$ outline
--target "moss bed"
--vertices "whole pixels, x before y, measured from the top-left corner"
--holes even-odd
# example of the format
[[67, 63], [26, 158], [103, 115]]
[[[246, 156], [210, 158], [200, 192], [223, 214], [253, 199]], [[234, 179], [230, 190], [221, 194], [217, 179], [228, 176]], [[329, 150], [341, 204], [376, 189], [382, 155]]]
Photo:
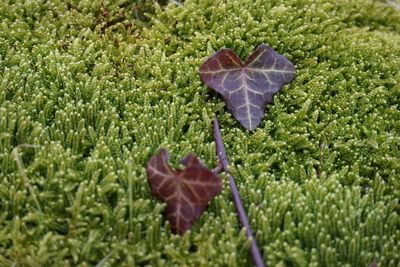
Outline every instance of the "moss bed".
[[[366, 266], [374, 260], [381, 266], [399, 266], [400, 260], [400, 12], [393, 5], [371, 0], [337, 1], [287, 0], [187, 0], [182, 6], [177, 2], [162, 6], [149, 1], [51, 0], [0, 0], [0, 266], [252, 266], [248, 242], [239, 224], [225, 176], [223, 190], [191, 230], [181, 237], [172, 234], [163, 214], [164, 206], [150, 194], [144, 167], [148, 159], [161, 147], [169, 149], [176, 167], [179, 158], [190, 152], [195, 152], [208, 167], [214, 168], [216, 161], [211, 122], [214, 113], [218, 114], [230, 163], [259, 246], [268, 266]], [[227, 110], [222, 99], [201, 83], [198, 74], [199, 65], [215, 51], [223, 47], [233, 48], [243, 60], [261, 43], [267, 43], [297, 65], [297, 78], [277, 94], [259, 128], [251, 133], [243, 129]]]

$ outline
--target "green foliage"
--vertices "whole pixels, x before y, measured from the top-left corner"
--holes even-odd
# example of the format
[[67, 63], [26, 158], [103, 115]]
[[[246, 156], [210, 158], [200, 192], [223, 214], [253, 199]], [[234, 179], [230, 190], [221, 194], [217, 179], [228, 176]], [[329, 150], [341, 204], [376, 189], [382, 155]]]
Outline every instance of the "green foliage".
[[[148, 13], [155, 12], [153, 18], [143, 21], [143, 15], [130, 11], [141, 3], [134, 1], [66, 1], [0, 0], [0, 266], [147, 266], [245, 266], [252, 265], [244, 232], [240, 228], [226, 181], [223, 190], [192, 230], [182, 237], [172, 235], [162, 215], [164, 207], [150, 195], [144, 169], [146, 161], [160, 147], [166, 147], [174, 157], [172, 163], [189, 152], [194, 152], [211, 168], [216, 163], [211, 126], [213, 114], [218, 113], [230, 162], [254, 231], [268, 266], [365, 266], [374, 259], [382, 266], [397, 266], [400, 261], [400, 205], [400, 106], [400, 12], [393, 7], [376, 1], [246, 0], [189, 0], [182, 7], [171, 3], [164, 11], [147, 1]], [[222, 47], [231, 47], [243, 59], [260, 43], [267, 43], [297, 65], [297, 78], [276, 96], [260, 127], [254, 132], [244, 131], [226, 110], [223, 101], [199, 81], [198, 68], [205, 58]]]

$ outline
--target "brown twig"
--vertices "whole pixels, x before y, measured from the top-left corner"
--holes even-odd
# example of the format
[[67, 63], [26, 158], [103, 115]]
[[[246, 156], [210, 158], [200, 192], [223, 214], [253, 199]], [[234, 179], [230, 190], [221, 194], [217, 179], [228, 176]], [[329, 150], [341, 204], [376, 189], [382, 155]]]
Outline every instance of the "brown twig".
[[220, 169], [226, 173], [229, 179], [229, 183], [233, 198], [233, 201], [235, 206], [241, 223], [243, 227], [245, 227], [247, 239], [248, 237], [251, 241], [251, 252], [254, 263], [256, 267], [264, 267], [265, 265], [262, 257], [251, 229], [248, 218], [241, 201], [240, 195], [233, 177], [230, 172], [228, 166], [229, 165], [226, 154], [220, 131], [217, 117], [215, 117], [213, 123], [214, 134], [214, 138], [216, 143], [216, 152], [218, 157], [219, 163], [216, 169]]

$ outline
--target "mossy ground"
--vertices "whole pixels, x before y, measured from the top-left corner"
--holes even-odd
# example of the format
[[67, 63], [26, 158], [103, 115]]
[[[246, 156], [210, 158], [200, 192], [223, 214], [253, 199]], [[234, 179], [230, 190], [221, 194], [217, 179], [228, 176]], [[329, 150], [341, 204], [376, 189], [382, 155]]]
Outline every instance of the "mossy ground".
[[[182, 237], [172, 235], [163, 216], [163, 205], [150, 195], [144, 169], [147, 159], [162, 146], [171, 151], [173, 163], [189, 152], [195, 152], [211, 169], [216, 164], [211, 124], [212, 115], [218, 114], [231, 166], [265, 261], [269, 266], [366, 266], [374, 259], [382, 266], [397, 266], [400, 262], [400, 207], [398, 202], [400, 191], [400, 11], [379, 1], [245, 0], [187, 0], [183, 6], [169, 4], [164, 11], [148, 2], [123, 1], [0, 0], [0, 266], [175, 266], [252, 266], [247, 242], [238, 222], [226, 180], [223, 193], [216, 198], [192, 230]], [[245, 131], [230, 115], [221, 99], [201, 83], [197, 71], [204, 59], [222, 47], [231, 47], [244, 59], [260, 43], [267, 43], [297, 65], [297, 78], [276, 96], [260, 127], [253, 132]], [[143, 22], [144, 14], [138, 7], [155, 13]]]

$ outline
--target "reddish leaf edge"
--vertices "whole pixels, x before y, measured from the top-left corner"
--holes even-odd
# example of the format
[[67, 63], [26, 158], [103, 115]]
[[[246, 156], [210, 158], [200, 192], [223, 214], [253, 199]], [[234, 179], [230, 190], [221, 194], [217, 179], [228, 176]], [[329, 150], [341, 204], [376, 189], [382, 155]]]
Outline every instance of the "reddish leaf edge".
[[251, 247], [250, 247], [253, 260], [256, 267], [265, 267], [264, 261], [262, 257], [253, 234], [247, 215], [242, 203], [239, 192], [234, 179], [229, 170], [229, 163], [226, 154], [223, 142], [220, 131], [219, 124], [217, 117], [215, 115], [213, 122], [213, 126], [214, 136], [216, 147], [216, 153], [219, 161], [218, 165], [216, 169], [220, 171], [224, 171], [227, 175], [229, 180], [229, 183], [233, 198], [233, 201], [238, 214], [239, 219], [242, 225], [245, 229], [247, 238], [251, 240]]

